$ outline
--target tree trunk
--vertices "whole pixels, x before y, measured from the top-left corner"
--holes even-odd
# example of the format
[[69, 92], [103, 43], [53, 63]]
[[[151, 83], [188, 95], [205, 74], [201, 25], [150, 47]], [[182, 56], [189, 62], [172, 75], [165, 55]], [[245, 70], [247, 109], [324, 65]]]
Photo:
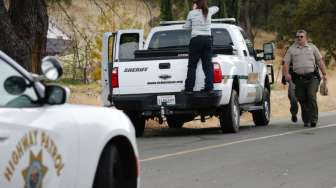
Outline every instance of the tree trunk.
[[189, 0], [184, 0], [184, 18], [182, 19], [186, 19], [186, 18], [188, 14], [191, 9], [190, 7], [190, 3]]
[[8, 55], [15, 60], [25, 68], [29, 70], [31, 70], [31, 52], [29, 47], [26, 43], [26, 42], [20, 39], [16, 34], [15, 29], [12, 23], [7, 9], [6, 8], [3, 0], [0, 0], [0, 26], [1, 30], [0, 41], [0, 50], [7, 54]]
[[253, 44], [254, 44], [256, 35], [258, 34], [258, 29], [254, 26], [252, 25], [253, 21], [252, 19], [251, 21], [251, 12], [252, 6], [253, 6], [249, 0], [244, 0], [246, 1], [242, 2], [243, 6], [242, 12], [243, 20], [243, 27], [252, 43]]
[[5, 6], [3, 0], [0, 0], [0, 26], [3, 32], [0, 38], [0, 50], [2, 50], [14, 59], [28, 70], [38, 73], [40, 72], [40, 62], [46, 51], [46, 46], [48, 27], [48, 21], [47, 6], [45, 0], [11, 0], [9, 6], [8, 11]]
[[243, 7], [244, 12], [243, 10], [244, 28], [245, 30], [249, 36], [250, 37], [251, 37], [252, 29], [250, 17], [250, 13], [249, 8], [250, 8], [249, 1], [247, 0], [245, 0]]

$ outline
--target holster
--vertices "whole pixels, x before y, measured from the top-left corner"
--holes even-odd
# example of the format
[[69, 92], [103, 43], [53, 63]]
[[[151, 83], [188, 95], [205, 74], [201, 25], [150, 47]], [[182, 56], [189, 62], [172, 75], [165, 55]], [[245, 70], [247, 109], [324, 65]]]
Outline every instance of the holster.
[[313, 73], [314, 73], [314, 75], [319, 81], [320, 82], [321, 81], [321, 77], [318, 66], [316, 66]]

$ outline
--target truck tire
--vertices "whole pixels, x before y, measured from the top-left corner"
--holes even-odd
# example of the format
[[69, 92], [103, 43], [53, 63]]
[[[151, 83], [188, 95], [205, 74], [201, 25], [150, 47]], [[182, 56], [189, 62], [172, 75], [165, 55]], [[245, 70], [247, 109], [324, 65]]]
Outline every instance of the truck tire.
[[182, 128], [182, 127], [184, 123], [184, 121], [183, 121], [179, 118], [175, 116], [167, 116], [167, 123], [170, 129], [171, 128]]
[[237, 92], [234, 90], [232, 90], [232, 91], [229, 104], [224, 107], [225, 108], [220, 109], [219, 119], [220, 121], [220, 125], [223, 133], [236, 133], [239, 131], [240, 121], [240, 110]]
[[132, 122], [134, 126], [136, 133], [136, 137], [142, 137], [144, 133], [145, 125], [145, 118], [138, 112], [125, 112]]
[[270, 99], [270, 94], [268, 88], [265, 87], [263, 93], [263, 97], [261, 105], [263, 106], [263, 109], [260, 110], [252, 111], [253, 120], [255, 125], [258, 126], [266, 126], [269, 124], [271, 112]]
[[127, 169], [123, 166], [123, 162], [122, 162], [120, 153], [118, 149], [115, 145], [111, 144], [104, 149], [104, 150], [100, 159], [95, 177], [93, 188], [99, 188], [103, 187], [110, 188], [134, 188], [136, 187], [136, 183], [127, 183], [130, 182], [135, 182], [134, 180], [132, 181], [127, 177], [127, 173], [124, 171]]

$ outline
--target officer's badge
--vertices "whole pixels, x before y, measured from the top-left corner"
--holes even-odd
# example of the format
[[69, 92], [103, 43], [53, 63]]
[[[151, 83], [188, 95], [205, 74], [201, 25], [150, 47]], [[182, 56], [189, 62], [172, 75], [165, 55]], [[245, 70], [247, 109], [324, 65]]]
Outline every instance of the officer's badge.
[[48, 170], [48, 168], [42, 164], [42, 149], [38, 154], [36, 157], [32, 151], [30, 151], [30, 153], [29, 166], [21, 172], [25, 182], [25, 184], [24, 188], [42, 188], [42, 183], [43, 179], [46, 174]]

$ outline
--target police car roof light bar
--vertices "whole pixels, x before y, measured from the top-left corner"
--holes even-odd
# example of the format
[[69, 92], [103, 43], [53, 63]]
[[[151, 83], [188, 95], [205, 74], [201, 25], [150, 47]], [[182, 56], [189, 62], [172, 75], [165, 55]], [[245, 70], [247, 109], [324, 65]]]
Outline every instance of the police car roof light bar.
[[[234, 18], [221, 18], [217, 19], [212, 19], [212, 23], [221, 23], [232, 24], [236, 24], [236, 19]], [[160, 21], [160, 26], [167, 26], [171, 25], [184, 24], [185, 22], [185, 20], [179, 20], [175, 21]]]

